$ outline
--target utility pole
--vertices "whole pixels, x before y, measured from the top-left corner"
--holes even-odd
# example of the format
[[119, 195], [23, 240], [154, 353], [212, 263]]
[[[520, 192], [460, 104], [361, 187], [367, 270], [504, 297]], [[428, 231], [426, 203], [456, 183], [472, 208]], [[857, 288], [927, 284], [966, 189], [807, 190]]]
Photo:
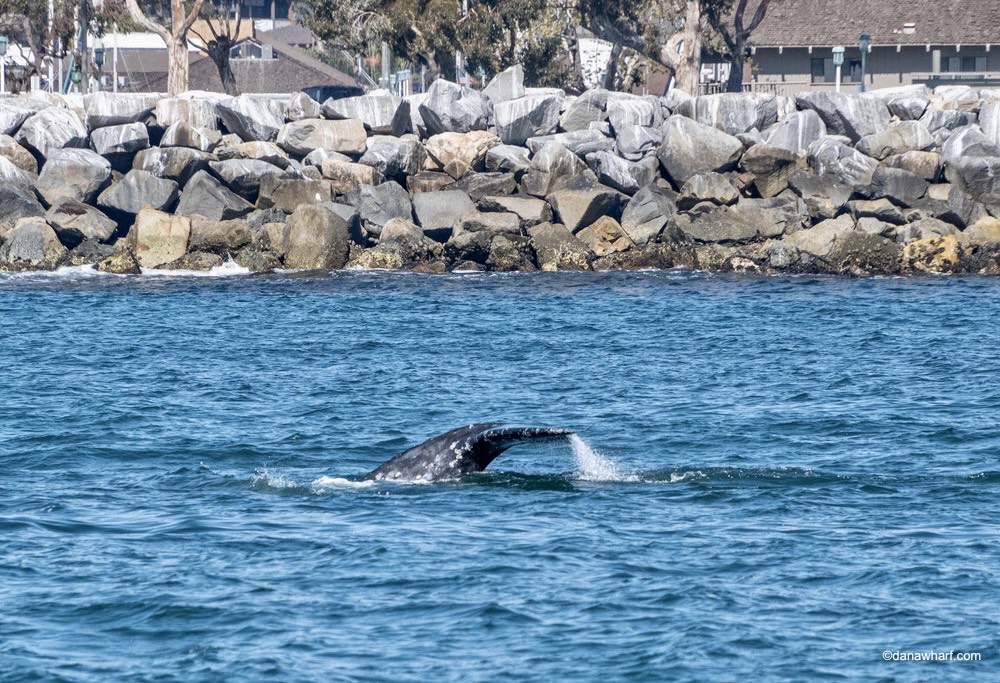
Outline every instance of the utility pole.
[[[456, 81], [462, 85], [467, 85], [466, 71], [465, 69], [464, 56], [461, 50], [456, 50]], [[468, 16], [469, 7], [468, 0], [462, 0], [462, 12], [463, 18]]]
[[81, 76], [80, 83], [81, 93], [85, 95], [89, 93], [89, 76], [88, 41], [89, 17], [89, 5], [87, 0], [81, 0], [80, 17], [80, 60]]
[[54, 25], [54, 0], [49, 0], [48, 5], [48, 20], [49, 42], [49, 50], [50, 52], [48, 66], [48, 74], [49, 92], [55, 92], [53, 87], [54, 75], [54, 62], [56, 51], [55, 52]]

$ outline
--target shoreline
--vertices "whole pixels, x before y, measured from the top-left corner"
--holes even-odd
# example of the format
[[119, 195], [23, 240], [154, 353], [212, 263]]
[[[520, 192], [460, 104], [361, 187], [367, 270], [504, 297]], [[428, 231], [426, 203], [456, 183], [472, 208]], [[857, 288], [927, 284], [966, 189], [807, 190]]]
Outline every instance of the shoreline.
[[515, 68], [497, 75], [488, 95], [439, 80], [424, 94], [400, 99], [385, 91], [318, 104], [303, 94], [229, 97], [212, 93], [188, 93], [179, 97], [99, 93], [84, 97], [34, 94], [0, 100], [0, 272], [50, 271], [63, 266], [93, 265], [99, 272], [136, 273], [151, 269], [205, 272], [230, 261], [250, 271], [362, 268], [434, 273], [634, 270], [684, 268], [714, 272], [864, 276], [927, 273], [1000, 275], [1000, 92], [960, 86], [906, 86], [859, 95], [806, 91], [793, 98], [753, 93], [691, 96], [676, 90], [661, 98], [593, 90], [573, 98], [558, 90], [525, 88]]

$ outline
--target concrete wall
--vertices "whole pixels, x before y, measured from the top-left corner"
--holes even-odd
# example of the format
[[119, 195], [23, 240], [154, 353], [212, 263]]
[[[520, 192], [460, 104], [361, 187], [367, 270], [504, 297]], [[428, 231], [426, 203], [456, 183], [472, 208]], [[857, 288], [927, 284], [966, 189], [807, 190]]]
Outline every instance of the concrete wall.
[[[869, 53], [867, 61], [867, 84], [870, 89], [899, 86], [923, 81], [923, 76], [933, 71], [933, 51], [941, 50], [942, 71], [947, 71], [949, 57], [980, 57], [986, 60], [986, 71], [992, 74], [1000, 86], [1000, 48], [987, 52], [984, 46], [971, 46], [956, 50], [955, 46], [932, 46], [929, 52], [925, 46], [904, 46], [898, 49], [894, 47], [876, 47]], [[812, 59], [832, 59], [831, 49], [816, 47], [811, 52], [806, 48], [785, 48], [781, 53], [775, 48], [758, 48], [753, 56], [753, 81], [761, 86], [772, 86], [780, 94], [788, 94], [807, 89], [831, 89], [835, 88], [832, 63], [826, 63], [826, 83], [812, 82]], [[850, 62], [860, 60], [860, 52], [857, 46], [847, 47], [842, 74], [842, 90], [856, 90], [858, 83], [851, 80]]]

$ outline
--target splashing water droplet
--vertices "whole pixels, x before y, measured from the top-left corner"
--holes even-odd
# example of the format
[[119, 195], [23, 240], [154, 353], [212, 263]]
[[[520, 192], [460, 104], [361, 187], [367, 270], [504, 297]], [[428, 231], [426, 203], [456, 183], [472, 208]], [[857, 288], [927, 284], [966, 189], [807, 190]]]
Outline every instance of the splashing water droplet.
[[577, 477], [582, 480], [591, 481], [623, 481], [634, 480], [633, 476], [623, 475], [612, 461], [592, 448], [576, 434], [572, 434], [568, 437], [577, 465]]

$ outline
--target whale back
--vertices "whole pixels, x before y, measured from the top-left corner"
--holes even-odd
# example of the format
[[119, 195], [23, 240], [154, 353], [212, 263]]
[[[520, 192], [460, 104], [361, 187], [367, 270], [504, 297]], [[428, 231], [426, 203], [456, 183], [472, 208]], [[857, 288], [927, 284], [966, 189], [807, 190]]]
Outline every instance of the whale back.
[[402, 480], [425, 481], [454, 478], [470, 473], [482, 471], [498, 456], [513, 446], [524, 441], [546, 440], [570, 435], [572, 430], [540, 427], [527, 427], [505, 426], [500, 423], [481, 423], [458, 428], [432, 438], [399, 454], [366, 475], [363, 480]]

